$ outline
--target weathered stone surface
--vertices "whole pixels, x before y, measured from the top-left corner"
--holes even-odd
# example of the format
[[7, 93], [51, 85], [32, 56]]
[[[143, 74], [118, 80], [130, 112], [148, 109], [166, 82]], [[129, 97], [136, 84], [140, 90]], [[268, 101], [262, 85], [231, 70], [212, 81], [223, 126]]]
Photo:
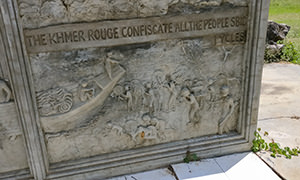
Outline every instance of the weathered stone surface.
[[[24, 137], [30, 171], [21, 168], [22, 164], [17, 163], [17, 175], [0, 173], [0, 178], [16, 177], [25, 179], [32, 176], [36, 179], [98, 179], [165, 166], [182, 160], [187, 150], [197, 153], [201, 158], [248, 150], [251, 145], [252, 132], [256, 127], [257, 110], [265, 33], [268, 2], [256, 0], [251, 1], [219, 0], [132, 0], [14, 0], [0, 1], [1, 9], [0, 28], [5, 47], [0, 50], [1, 57], [7, 57], [0, 62], [9, 68], [0, 71], [4, 75], [0, 99], [4, 104], [14, 100], [21, 127], [21, 134], [16, 137]], [[12, 99], [7, 87], [7, 82], [11, 83]]]
[[208, 0], [210, 1], [202, 0], [182, 0], [181, 2], [197, 6], [203, 6], [201, 7], [210, 6], [220, 6], [222, 2], [222, 0]]
[[[242, 69], [240, 60], [243, 54], [243, 46], [239, 45], [213, 48], [209, 45], [209, 41], [201, 40], [178, 40], [155, 43], [145, 46], [135, 46], [124, 49], [120, 48], [110, 49], [95, 49], [87, 54], [81, 54], [86, 51], [75, 51], [67, 53], [49, 53], [31, 58], [33, 69], [38, 70], [40, 66], [49, 68], [41, 74], [37, 71], [33, 72], [37, 91], [54, 87], [69, 87], [68, 91], [76, 95], [76, 87], [83, 77], [92, 77], [89, 81], [93, 80], [93, 74], [101, 74], [106, 72], [102, 67], [102, 63], [105, 59], [106, 51], [112, 51], [115, 57], [119, 57], [118, 62], [122, 67], [126, 67], [126, 73], [118, 82], [115, 88], [120, 88], [120, 92], [116, 89], [112, 91], [111, 97], [106, 98], [103, 107], [99, 106], [100, 114], [89, 118], [81, 120], [71, 127], [70, 123], [61, 125], [68, 120], [63, 120], [56, 116], [57, 120], [41, 117], [45, 132], [57, 132], [53, 135], [46, 133], [51, 163], [55, 162], [117, 151], [155, 144], [191, 138], [209, 134], [217, 134], [220, 116], [226, 118], [226, 113], [230, 113], [230, 122], [227, 131], [236, 129], [238, 108], [241, 94], [239, 89]], [[161, 93], [158, 100], [158, 94], [153, 94], [153, 111], [146, 102], [146, 94], [151, 92], [156, 93]], [[184, 99], [194, 95], [198, 100], [194, 103], [199, 103], [196, 107], [190, 106]], [[126, 85], [130, 88], [131, 97], [127, 98], [133, 98], [130, 105], [126, 98]], [[227, 95], [222, 100], [222, 88], [228, 89]], [[74, 57], [65, 64], [61, 60], [68, 57]], [[191, 108], [198, 108], [196, 114], [191, 115]], [[155, 83], [161, 83], [160, 89], [154, 88]], [[79, 61], [84, 61], [76, 66], [76, 70], [71, 68]], [[142, 138], [140, 132], [151, 133]], [[226, 107], [231, 100], [234, 104], [230, 107]], [[57, 121], [56, 124], [47, 125], [52, 121]], [[175, 96], [172, 103], [171, 97], [173, 92]], [[94, 139], [92, 144], [88, 139]], [[115, 143], [109, 143], [113, 138]], [[68, 78], [72, 76], [73, 82]], [[151, 87], [146, 87], [149, 82]], [[170, 88], [174, 88], [170, 94]], [[165, 50], [162, 55], [161, 49]], [[232, 70], [232, 66], [237, 67]], [[66, 76], [61, 76], [62, 72]]]
[[247, 6], [249, 3], [249, 1], [245, 0], [223, 0], [223, 3], [228, 3], [235, 6]]
[[11, 171], [28, 168], [26, 153], [25, 152], [23, 139], [21, 129], [19, 128], [18, 121], [17, 113], [15, 109], [15, 105], [13, 101], [5, 103], [0, 103], [0, 158], [1, 160], [0, 173]]
[[[190, 5], [199, 8], [220, 6], [223, 3], [228, 3], [235, 6], [245, 6], [248, 4], [248, 0], [176, 0], [129, 0], [131, 1], [125, 0], [46, 0], [42, 1], [38, 0], [17, 0], [20, 8], [20, 14], [24, 28], [36, 28], [51, 25], [64, 23], [83, 22], [89, 22], [99, 20], [133, 18], [142, 17], [161, 16], [167, 14], [171, 6], [182, 3], [186, 5]], [[183, 8], [181, 13], [184, 13]]]
[[267, 36], [267, 43], [271, 45], [275, 44], [280, 40], [284, 40], [286, 37], [291, 27], [285, 24], [279, 24], [273, 21], [269, 21], [268, 23]]

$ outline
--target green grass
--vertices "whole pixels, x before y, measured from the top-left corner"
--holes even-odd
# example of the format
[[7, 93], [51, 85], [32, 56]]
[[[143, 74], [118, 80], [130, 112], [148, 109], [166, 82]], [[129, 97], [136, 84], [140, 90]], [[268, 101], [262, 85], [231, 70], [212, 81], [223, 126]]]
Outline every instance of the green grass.
[[283, 23], [288, 25], [292, 27], [287, 37], [287, 40], [293, 42], [297, 50], [300, 52], [300, 0], [271, 0], [269, 15], [269, 20], [272, 20], [278, 23]]

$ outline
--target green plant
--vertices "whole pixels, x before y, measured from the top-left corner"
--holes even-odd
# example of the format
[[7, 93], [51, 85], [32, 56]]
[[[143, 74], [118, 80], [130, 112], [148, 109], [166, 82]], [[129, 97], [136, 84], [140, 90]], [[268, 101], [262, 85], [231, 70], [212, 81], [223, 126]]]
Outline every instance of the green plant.
[[192, 161], [199, 161], [200, 159], [197, 155], [193, 153], [193, 154], [189, 152], [191, 151], [187, 151], [186, 154], [186, 156], [183, 161], [186, 163], [188, 163]]
[[[253, 143], [252, 150], [253, 152], [257, 152], [263, 150], [272, 152], [270, 156], [276, 158], [278, 154], [279, 155], [282, 155], [286, 157], [287, 159], [291, 159], [293, 155], [294, 156], [298, 156], [299, 152], [300, 154], [300, 150], [297, 146], [297, 148], [293, 148], [287, 147], [281, 148], [279, 143], [275, 142], [272, 138], [270, 143], [267, 143], [265, 139], [263, 139], [259, 132], [261, 131], [261, 128], [258, 128], [258, 130], [254, 132], [255, 139], [252, 141]], [[264, 136], [268, 136], [269, 134], [269, 133], [265, 131], [264, 134]]]
[[294, 43], [293, 43], [290, 41], [284, 41], [283, 44], [285, 45], [282, 50], [281, 57], [282, 60], [285, 61], [296, 63], [299, 62], [300, 64], [300, 54], [295, 47]]
[[[297, 50], [300, 51], [300, 1], [298, 0], [271, 0], [269, 12], [269, 20], [272, 20], [278, 23], [283, 23], [288, 25], [292, 27], [291, 28], [287, 36], [286, 41], [292, 41], [294, 45]], [[290, 61], [293, 63], [300, 64], [300, 62]]]
[[264, 57], [264, 62], [267, 63], [276, 62], [280, 62], [281, 60], [281, 56], [280, 58], [281, 54], [281, 51], [278, 51], [274, 52], [274, 50], [266, 48], [265, 50]]
[[291, 62], [296, 64], [300, 64], [300, 51], [299, 53], [293, 42], [289, 41], [278, 41], [277, 44], [283, 44], [284, 46], [281, 51], [279, 50], [265, 48], [264, 60], [266, 64], [267, 63], [283, 61]]
[[262, 131], [261, 130], [259, 127], [257, 132], [256, 130], [254, 133], [255, 139], [251, 142], [253, 143], [252, 150], [253, 152], [257, 152], [263, 150], [268, 150], [269, 148], [267, 143], [261, 136], [258, 131]]

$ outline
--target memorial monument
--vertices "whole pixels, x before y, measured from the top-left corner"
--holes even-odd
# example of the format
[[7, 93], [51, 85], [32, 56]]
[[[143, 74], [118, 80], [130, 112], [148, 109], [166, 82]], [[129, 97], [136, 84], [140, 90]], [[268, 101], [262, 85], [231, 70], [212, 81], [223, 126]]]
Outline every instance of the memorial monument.
[[260, 0], [70, 0], [0, 0], [0, 56], [0, 156], [1, 160], [0, 179], [12, 178], [55, 179], [59, 180], [100, 179], [167, 166], [172, 163], [182, 162], [187, 150], [203, 158], [250, 150], [253, 133], [256, 128], [268, 10], [269, 2]]

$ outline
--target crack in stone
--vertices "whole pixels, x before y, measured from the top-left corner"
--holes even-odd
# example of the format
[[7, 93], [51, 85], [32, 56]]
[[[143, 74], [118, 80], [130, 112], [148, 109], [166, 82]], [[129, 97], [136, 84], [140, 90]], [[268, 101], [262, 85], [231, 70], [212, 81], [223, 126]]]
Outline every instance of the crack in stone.
[[300, 120], [300, 116], [293, 115], [295, 116], [284, 116], [270, 117], [257, 120], [259, 121], [263, 121], [277, 119], [282, 119], [286, 118], [291, 119]]
[[180, 180], [179, 179], [176, 173], [175, 174], [175, 170], [173, 169], [172, 165], [169, 165], [167, 169], [171, 172], [171, 175], [175, 177], [176, 180]]

